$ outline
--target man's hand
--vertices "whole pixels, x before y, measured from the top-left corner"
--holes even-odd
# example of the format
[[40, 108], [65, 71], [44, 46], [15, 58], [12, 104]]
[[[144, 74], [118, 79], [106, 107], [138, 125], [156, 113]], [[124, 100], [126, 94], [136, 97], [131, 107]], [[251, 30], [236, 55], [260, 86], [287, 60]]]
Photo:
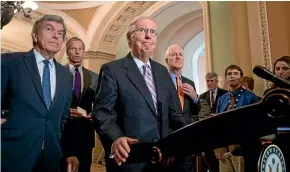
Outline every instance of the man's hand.
[[217, 115], [214, 113], [210, 113], [209, 116], [212, 117]]
[[79, 113], [77, 109], [71, 108], [70, 109], [70, 117], [73, 119], [77, 119], [82, 118], [82, 114], [80, 112]]
[[91, 113], [85, 117], [87, 119], [91, 121], [92, 121], [92, 117]]
[[194, 89], [191, 85], [187, 83], [183, 83], [182, 86], [183, 92], [187, 95], [192, 99], [196, 99], [197, 97], [196, 91]]
[[8, 119], [2, 118], [1, 119], [1, 124], [4, 124], [7, 120]]
[[138, 143], [138, 140], [136, 139], [131, 138], [127, 137], [121, 137], [116, 140], [115, 140], [113, 144], [112, 143], [111, 153], [114, 157], [114, 159], [119, 166], [123, 163], [125, 163], [127, 158], [129, 157], [130, 149], [130, 145]]
[[72, 157], [68, 157], [66, 160], [67, 164], [67, 171], [70, 172], [77, 172], [79, 167], [79, 163], [77, 157], [73, 156], [70, 156]]
[[216, 157], [218, 160], [225, 161], [224, 154], [225, 153], [219, 153], [215, 155], [217, 156]]

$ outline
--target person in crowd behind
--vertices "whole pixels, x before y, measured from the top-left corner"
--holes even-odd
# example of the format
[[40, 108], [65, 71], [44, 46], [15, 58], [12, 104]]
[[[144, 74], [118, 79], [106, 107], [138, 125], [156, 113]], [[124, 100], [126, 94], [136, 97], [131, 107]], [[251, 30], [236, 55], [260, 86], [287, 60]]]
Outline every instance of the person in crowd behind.
[[220, 97], [224, 94], [228, 92], [227, 90], [222, 89], [218, 87], [218, 75], [214, 72], [210, 72], [206, 74], [206, 82], [208, 90], [208, 91], [205, 92], [201, 94], [199, 98], [203, 99], [207, 101], [211, 108], [212, 113], [216, 113], [216, 105], [218, 101], [219, 97]]
[[241, 83], [243, 89], [245, 89], [252, 92], [254, 91], [254, 79], [251, 77], [247, 76], [243, 76]]
[[92, 153], [95, 143], [95, 136], [91, 113], [93, 104], [94, 98], [96, 94], [96, 90], [98, 79], [98, 75], [94, 72], [89, 70], [83, 66], [83, 62], [85, 49], [85, 45], [83, 41], [76, 37], [72, 37], [67, 41], [66, 46], [66, 51], [69, 63], [65, 66], [69, 72], [73, 73], [73, 93], [72, 95], [73, 99], [71, 104], [70, 113], [70, 118], [68, 121], [64, 131], [63, 144], [63, 153], [65, 158], [73, 155], [77, 157], [79, 162], [79, 172], [90, 172], [92, 160]]
[[[54, 59], [54, 55], [60, 51], [63, 42], [66, 36], [66, 28], [62, 17], [55, 15], [44, 15], [33, 24], [31, 35], [32, 37], [33, 49], [27, 52], [21, 52], [1, 54], [1, 102], [11, 102], [7, 108], [9, 114], [5, 123], [1, 125], [1, 170], [14, 172], [18, 171], [25, 172], [37, 172], [41, 171], [48, 172], [57, 172], [60, 170], [61, 146], [60, 142], [64, 127], [69, 117], [69, 110], [72, 97], [72, 75], [60, 64]], [[77, 171], [78, 167], [78, 160], [73, 156], [67, 159], [68, 165], [71, 166], [72, 171]]]
[[[198, 95], [196, 93], [195, 85], [193, 81], [181, 75], [181, 73], [184, 63], [183, 49], [180, 46], [175, 44], [168, 47], [168, 48], [165, 54], [165, 60], [170, 76], [178, 94], [179, 100], [176, 100], [179, 106], [182, 111], [187, 124], [189, 124], [198, 120], [198, 114], [200, 110], [200, 103], [198, 99]], [[196, 157], [194, 156], [188, 156], [176, 163], [173, 168], [177, 168], [172, 171], [189, 172], [196, 171], [196, 165], [195, 161]]]
[[[251, 77], [247, 76], [243, 76], [241, 83], [243, 89], [247, 90], [254, 93], [254, 79]], [[259, 99], [260, 101], [261, 99], [261, 97], [257, 96]]]
[[[201, 103], [203, 103], [203, 106], [201, 106], [205, 108], [206, 111], [207, 105], [201, 100], [206, 100], [207, 103], [210, 107], [211, 113], [207, 115], [212, 116], [214, 116], [216, 112], [216, 106], [219, 98], [224, 94], [228, 92], [227, 90], [222, 89], [218, 87], [218, 75], [214, 72], [208, 72], [205, 77], [208, 90], [200, 95]], [[201, 164], [201, 170], [204, 172], [205, 172], [209, 169], [214, 172], [217, 172], [219, 168], [219, 163], [215, 156], [214, 152], [210, 151], [203, 154], [202, 153], [203, 159], [207, 162], [202, 161]]]
[[[258, 97], [253, 93], [247, 90], [243, 89], [241, 85], [241, 81], [243, 76], [243, 72], [241, 68], [239, 66], [235, 65], [231, 65], [226, 68], [225, 73], [226, 80], [228, 84], [229, 92], [220, 97], [217, 104], [217, 111], [216, 109], [217, 114], [220, 113], [233, 109], [248, 105], [255, 103], [259, 101]], [[217, 154], [217, 159], [219, 160], [220, 166], [220, 171], [225, 172], [243, 172], [244, 170], [243, 157], [241, 156], [235, 156], [231, 153], [233, 152], [239, 149], [240, 149], [240, 145], [230, 145], [229, 147], [217, 149], [215, 151]], [[219, 153], [221, 152], [227, 152], [225, 153]], [[234, 131], [230, 131], [233, 132], [234, 135]]]
[[[275, 61], [274, 66], [273, 73], [286, 80], [290, 81], [290, 56], [283, 56], [281, 57]], [[273, 82], [271, 87], [272, 88], [270, 88], [266, 90], [265, 89], [264, 95], [268, 92], [273, 89], [278, 88], [278, 87], [279, 86], [274, 83]]]
[[131, 51], [123, 58], [104, 64], [101, 68], [100, 75], [94, 107], [92, 115], [96, 131], [100, 137], [103, 146], [105, 150], [105, 159], [107, 172], [129, 172], [162, 171], [157, 164], [148, 163], [125, 164], [130, 152], [130, 145], [138, 143], [148, 143], [163, 138], [169, 134], [169, 123], [174, 130], [186, 125], [182, 112], [177, 103], [179, 99], [166, 67], [152, 60], [152, 55], [157, 43], [158, 29], [156, 23], [148, 17], [144, 17], [140, 16], [133, 19], [128, 28], [127, 35], [127, 41]]

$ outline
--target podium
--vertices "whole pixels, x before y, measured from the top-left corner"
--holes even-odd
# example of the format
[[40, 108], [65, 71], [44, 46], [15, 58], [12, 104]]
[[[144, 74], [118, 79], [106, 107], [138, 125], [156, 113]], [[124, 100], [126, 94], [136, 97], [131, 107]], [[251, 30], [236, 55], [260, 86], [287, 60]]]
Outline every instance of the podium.
[[[134, 145], [131, 145], [131, 151], [128, 159], [126, 163], [149, 162], [157, 164], [169, 157], [176, 157], [190, 155], [212, 150], [234, 144], [241, 144], [241, 154], [244, 158], [245, 162], [245, 171], [250, 172], [259, 171], [263, 171], [267, 165], [263, 156], [269, 157], [269, 154], [273, 151], [280, 151], [273, 148], [266, 149], [262, 143], [260, 138], [269, 135], [273, 134], [277, 137], [272, 142], [277, 147], [281, 146], [281, 154], [285, 155], [285, 171], [287, 166], [290, 168], [288, 155], [290, 154], [289, 147], [290, 143], [287, 143], [286, 140], [290, 140], [290, 135], [287, 131], [287, 127], [290, 128], [290, 90], [281, 88], [273, 90], [267, 93], [261, 101], [255, 104], [228, 111], [209, 118], [186, 126], [176, 131], [155, 143], [142, 143]], [[286, 133], [278, 134], [277, 128], [281, 127], [286, 128]], [[269, 151], [265, 153], [262, 151]]]

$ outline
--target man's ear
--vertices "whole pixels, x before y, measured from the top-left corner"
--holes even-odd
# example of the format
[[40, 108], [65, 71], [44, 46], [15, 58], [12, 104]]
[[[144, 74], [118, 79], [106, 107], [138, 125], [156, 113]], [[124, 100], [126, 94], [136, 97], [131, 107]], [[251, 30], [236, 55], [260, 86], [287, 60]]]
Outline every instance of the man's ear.
[[166, 64], [168, 64], [168, 59], [166, 57], [165, 60]]
[[37, 42], [37, 34], [35, 33], [34, 32], [32, 36], [33, 38], [33, 42]]

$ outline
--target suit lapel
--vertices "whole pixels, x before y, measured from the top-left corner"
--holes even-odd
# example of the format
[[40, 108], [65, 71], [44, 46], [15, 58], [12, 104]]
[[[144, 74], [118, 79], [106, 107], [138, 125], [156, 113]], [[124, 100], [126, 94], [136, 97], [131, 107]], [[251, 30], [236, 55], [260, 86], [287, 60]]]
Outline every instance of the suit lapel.
[[205, 100], [206, 98], [206, 100], [209, 104], [210, 106], [210, 90], [208, 90], [206, 94]]
[[138, 90], [145, 99], [150, 108], [155, 115], [156, 115], [155, 108], [153, 104], [153, 102], [150, 91], [148, 89], [144, 79], [140, 72], [140, 71], [134, 61], [132, 55], [131, 57], [130, 52], [124, 59], [124, 65], [123, 67], [127, 69], [127, 73], [126, 74], [129, 79], [132, 83]]
[[43, 94], [41, 83], [41, 78], [38, 70], [34, 53], [32, 48], [25, 56], [24, 61], [24, 62], [31, 76], [35, 87], [37, 91], [45, 106], [46, 106], [44, 99]]
[[62, 74], [60, 70], [60, 64], [56, 62], [55, 58], [53, 61], [54, 61], [55, 67], [56, 83], [55, 83], [56, 85], [54, 97], [50, 107], [51, 110], [53, 106], [57, 99], [58, 98], [61, 86], [61, 84]]

